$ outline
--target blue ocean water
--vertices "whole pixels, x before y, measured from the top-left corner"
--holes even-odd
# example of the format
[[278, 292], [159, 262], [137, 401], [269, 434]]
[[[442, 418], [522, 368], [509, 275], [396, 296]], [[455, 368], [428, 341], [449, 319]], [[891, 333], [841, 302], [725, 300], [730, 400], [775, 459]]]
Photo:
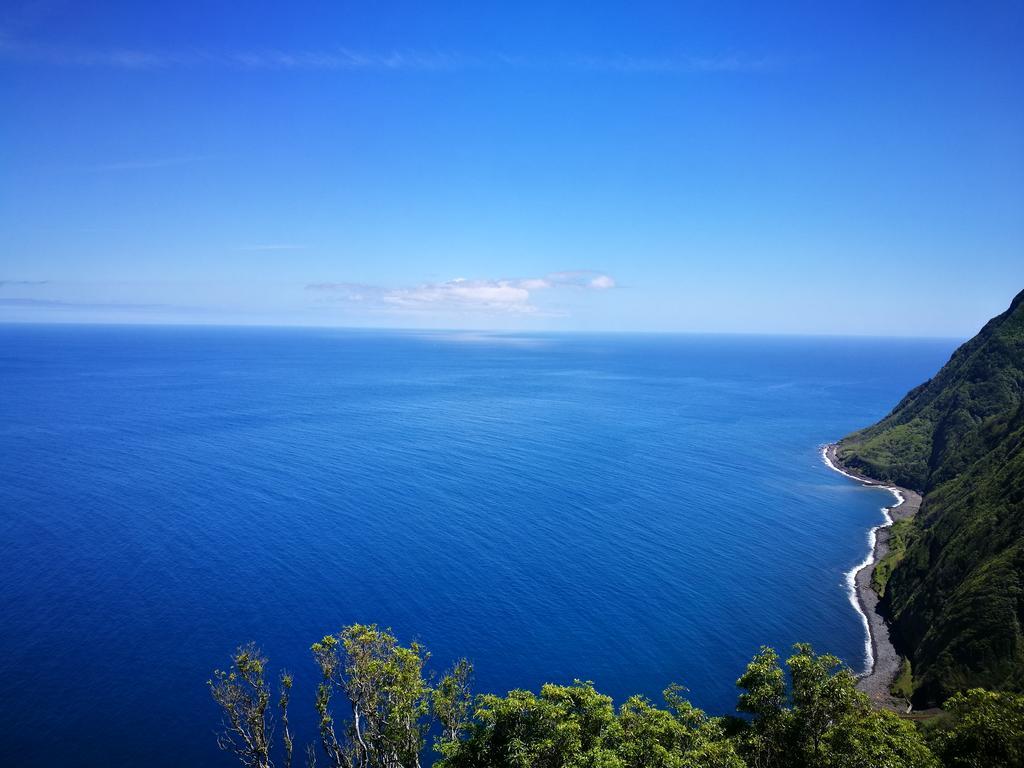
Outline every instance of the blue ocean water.
[[293, 709], [300, 742], [314, 738], [311, 701], [316, 679], [308, 645], [351, 621], [377, 622], [428, 645], [437, 670], [463, 654], [476, 662], [476, 689], [491, 692], [587, 678], [618, 700], [637, 692], [656, 698], [669, 682], [684, 683], [697, 704], [719, 714], [735, 707], [734, 681], [758, 646], [808, 641], [862, 667], [865, 630], [846, 597], [843, 574], [866, 554], [866, 534], [890, 496], [852, 483], [822, 466], [818, 446], [883, 416], [906, 390], [930, 376], [950, 356], [956, 341], [628, 335], [525, 335], [262, 329], [0, 326], [0, 751], [4, 764], [30, 766], [232, 766], [214, 744], [218, 716], [204, 682], [235, 646], [252, 638], [297, 677]]

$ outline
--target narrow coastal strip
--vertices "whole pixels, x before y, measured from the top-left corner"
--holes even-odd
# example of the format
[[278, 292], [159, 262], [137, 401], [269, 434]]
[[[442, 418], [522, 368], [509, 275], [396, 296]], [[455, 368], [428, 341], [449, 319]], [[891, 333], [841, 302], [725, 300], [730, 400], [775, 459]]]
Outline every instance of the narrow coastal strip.
[[858, 687], [872, 698], [877, 704], [895, 709], [900, 708], [900, 703], [890, 692], [890, 686], [900, 671], [902, 659], [891, 643], [888, 626], [878, 610], [879, 597], [872, 587], [872, 576], [876, 565], [889, 551], [890, 530], [894, 521], [911, 517], [919, 511], [921, 496], [909, 489], [876, 481], [841, 466], [836, 456], [836, 444], [830, 444], [822, 448], [822, 461], [832, 470], [862, 484], [889, 490], [895, 497], [896, 503], [882, 509], [885, 518], [884, 522], [870, 529], [868, 533], [869, 552], [863, 561], [846, 573], [846, 580], [851, 603], [861, 616], [866, 630], [865, 650], [866, 670], [859, 676]]
[[[869, 529], [867, 537], [869, 546], [865, 559], [846, 572], [845, 577], [850, 603], [861, 617], [865, 632], [865, 670], [860, 674], [861, 678], [868, 676], [875, 669], [875, 655], [873, 645], [873, 629], [857, 587], [857, 574], [867, 569], [869, 582], [875, 565], [882, 555], [876, 552], [879, 532], [890, 527], [894, 521], [890, 511], [905, 503], [905, 498], [898, 488], [889, 486], [885, 488], [893, 493], [896, 499], [896, 504], [881, 509], [885, 521]], [[822, 448], [822, 457], [825, 464], [834, 471], [848, 478], [873, 487], [882, 487], [880, 484], [864, 480], [839, 468], [830, 455], [830, 451], [834, 451], [834, 445]]]

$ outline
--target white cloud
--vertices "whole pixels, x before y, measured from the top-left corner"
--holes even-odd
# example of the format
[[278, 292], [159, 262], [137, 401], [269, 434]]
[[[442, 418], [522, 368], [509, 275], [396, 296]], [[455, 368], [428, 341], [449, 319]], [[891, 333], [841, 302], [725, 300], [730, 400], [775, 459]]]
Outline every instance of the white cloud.
[[527, 290], [540, 290], [552, 287], [551, 284], [546, 278], [529, 278], [518, 281], [519, 286]]
[[615, 287], [616, 281], [609, 275], [589, 270], [575, 270], [548, 274], [545, 279], [552, 285], [585, 288], [597, 290], [605, 290]]
[[543, 277], [508, 279], [468, 279], [460, 277], [445, 281], [421, 284], [414, 287], [386, 287], [344, 282], [327, 282], [308, 284], [306, 289], [329, 293], [331, 301], [351, 302], [382, 309], [401, 311], [466, 311], [487, 313], [532, 314], [542, 311], [532, 300], [538, 292], [560, 289], [576, 289], [602, 291], [615, 287], [616, 283], [612, 276], [587, 270], [551, 273]]
[[446, 282], [421, 285], [411, 289], [399, 289], [385, 292], [382, 297], [384, 302], [401, 307], [422, 307], [447, 306], [456, 308], [485, 309], [507, 312], [533, 312], [536, 308], [529, 303], [531, 291], [508, 280], [469, 280], [458, 278]]

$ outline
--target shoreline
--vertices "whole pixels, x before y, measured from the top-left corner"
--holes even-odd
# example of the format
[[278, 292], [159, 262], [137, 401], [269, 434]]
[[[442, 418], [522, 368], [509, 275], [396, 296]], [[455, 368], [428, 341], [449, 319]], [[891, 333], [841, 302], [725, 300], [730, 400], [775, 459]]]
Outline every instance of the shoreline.
[[857, 675], [858, 679], [857, 687], [866, 694], [878, 705], [901, 711], [907, 710], [907, 703], [889, 692], [890, 686], [900, 672], [903, 659], [891, 643], [888, 624], [878, 611], [879, 596], [872, 587], [871, 582], [875, 566], [889, 551], [890, 528], [895, 521], [913, 517], [920, 507], [921, 497], [917, 492], [892, 484], [879, 482], [842, 466], [836, 455], [836, 443], [823, 446], [821, 453], [822, 462], [830, 469], [863, 485], [886, 489], [894, 495], [896, 503], [882, 508], [885, 520], [868, 531], [869, 552], [863, 561], [845, 573], [849, 599], [860, 615], [866, 630], [865, 649], [866, 670]]

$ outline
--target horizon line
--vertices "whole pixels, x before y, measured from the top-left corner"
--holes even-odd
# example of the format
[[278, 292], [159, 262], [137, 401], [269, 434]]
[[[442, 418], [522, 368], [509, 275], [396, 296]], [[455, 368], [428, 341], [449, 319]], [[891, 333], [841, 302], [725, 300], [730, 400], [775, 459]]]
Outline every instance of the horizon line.
[[966, 335], [924, 335], [822, 332], [772, 331], [739, 331], [579, 329], [561, 330], [502, 329], [443, 327], [405, 327], [302, 324], [195, 322], [147, 322], [32, 320], [0, 319], [0, 327], [15, 326], [36, 326], [112, 328], [184, 328], [276, 330], [327, 330], [361, 332], [414, 334], [427, 333], [464, 333], [493, 335], [546, 336], [587, 335], [656, 336], [717, 336], [744, 337], [866, 339], [955, 341], [962, 343], [977, 333]]

